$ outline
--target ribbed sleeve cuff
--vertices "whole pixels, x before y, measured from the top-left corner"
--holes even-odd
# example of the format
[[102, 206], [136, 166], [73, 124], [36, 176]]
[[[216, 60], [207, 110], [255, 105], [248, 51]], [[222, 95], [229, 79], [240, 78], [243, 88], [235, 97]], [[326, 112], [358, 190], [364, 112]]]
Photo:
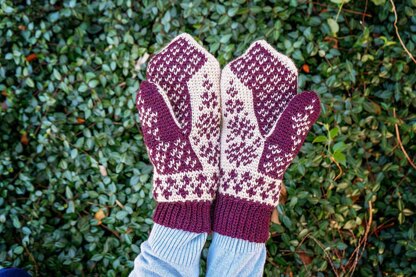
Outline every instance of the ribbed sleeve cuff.
[[272, 211], [274, 207], [268, 205], [252, 202], [231, 196], [218, 194], [217, 198], [215, 202], [213, 231], [229, 237], [236, 238], [258, 243], [263, 243], [267, 241], [269, 237], [269, 224]]
[[201, 252], [207, 238], [207, 233], [198, 234], [181, 230], [166, 227], [156, 224], [153, 225], [152, 231], [149, 237], [149, 243], [156, 255], [166, 261], [181, 265], [188, 266], [194, 264], [196, 259], [199, 259]]
[[261, 243], [251, 242], [246, 240], [234, 238], [222, 235], [218, 233], [214, 232], [213, 235], [211, 246], [218, 248], [226, 249], [226, 250], [231, 252], [232, 253], [242, 253], [257, 252], [265, 248], [265, 243]]
[[158, 203], [156, 207], [153, 219], [155, 222], [166, 227], [192, 232], [199, 233], [210, 232], [211, 230], [210, 210], [211, 206], [211, 201], [199, 201], [197, 202], [166, 202]]

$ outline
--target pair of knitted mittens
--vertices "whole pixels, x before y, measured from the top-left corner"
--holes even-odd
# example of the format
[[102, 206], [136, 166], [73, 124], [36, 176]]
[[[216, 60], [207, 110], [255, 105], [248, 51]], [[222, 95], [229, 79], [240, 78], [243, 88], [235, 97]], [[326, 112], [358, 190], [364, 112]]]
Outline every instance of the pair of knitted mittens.
[[264, 41], [255, 41], [244, 54], [230, 63], [221, 71], [219, 63], [189, 35], [182, 33], [151, 59], [147, 69], [147, 80], [141, 84], [136, 100], [144, 139], [154, 170], [154, 197], [157, 202], [154, 220], [158, 224], [173, 228], [199, 233], [213, 230], [221, 234], [254, 242], [266, 242], [269, 234], [268, 230], [271, 213], [278, 202], [284, 173], [300, 149], [311, 127], [318, 118], [320, 111], [320, 100], [314, 92], [297, 93], [297, 69], [289, 58], [279, 53]]

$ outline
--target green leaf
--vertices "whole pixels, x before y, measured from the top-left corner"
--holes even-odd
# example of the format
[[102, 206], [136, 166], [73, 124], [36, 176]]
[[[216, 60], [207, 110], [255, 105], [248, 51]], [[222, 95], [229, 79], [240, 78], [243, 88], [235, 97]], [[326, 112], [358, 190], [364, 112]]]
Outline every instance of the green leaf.
[[334, 128], [329, 131], [329, 136], [331, 139], [335, 139], [333, 138], [337, 137], [339, 130], [339, 128], [337, 127]]
[[282, 221], [284, 225], [288, 228], [291, 228], [292, 227], [292, 223], [289, 217], [285, 215], [282, 216]]
[[339, 30], [339, 26], [337, 22], [333, 19], [328, 17], [327, 22], [330, 28], [333, 35], [336, 36]]
[[400, 224], [403, 224], [405, 221], [405, 217], [404, 213], [400, 212], [398, 216], [398, 220]]
[[14, 250], [14, 253], [18, 255], [22, 254], [24, 250], [25, 249], [21, 246], [17, 246]]
[[31, 78], [27, 78], [25, 82], [26, 82], [26, 85], [32, 88], [36, 87], [35, 86], [35, 83], [34, 82]]
[[66, 213], [74, 213], [75, 211], [75, 203], [72, 201], [68, 201], [68, 207], [66, 211]]
[[381, 114], [381, 106], [376, 103], [372, 101], [365, 101], [363, 104], [364, 109], [369, 112], [372, 113], [377, 114], [377, 115]]
[[338, 242], [337, 245], [336, 245], [339, 250], [344, 250], [348, 247], [347, 244], [346, 244], [342, 242]]
[[404, 207], [404, 204], [402, 199], [398, 199], [398, 202], [397, 203], [399, 211], [403, 211]]
[[351, 1], [349, 0], [329, 0], [332, 2], [336, 4], [345, 4]]
[[380, 6], [385, 4], [386, 2], [386, 0], [371, 0], [375, 5]]
[[21, 228], [21, 224], [17, 216], [13, 215], [11, 216], [13, 225], [16, 229], [20, 229]]
[[78, 155], [78, 150], [76, 149], [72, 149], [70, 153], [70, 155], [71, 159], [75, 159]]
[[56, 80], [61, 80], [62, 77], [58, 70], [54, 69], [53, 70], [53, 75]]
[[227, 35], [223, 35], [220, 39], [220, 43], [224, 44], [228, 43], [230, 39], [232, 36], [232, 34], [225, 34]]
[[123, 220], [128, 214], [126, 211], [122, 210], [120, 211], [118, 211], [116, 215], [116, 218], [119, 220]]
[[322, 262], [320, 266], [319, 265], [318, 271], [326, 271], [328, 264], [327, 266], [327, 261], [325, 260], [323, 261]]
[[325, 136], [321, 136], [323, 135], [316, 137], [313, 141], [313, 143], [322, 142], [327, 142], [328, 140], [329, 139]]
[[133, 186], [137, 185], [138, 184], [141, 177], [142, 176], [137, 175], [135, 176], [133, 176], [130, 180], [130, 185]]
[[92, 258], [90, 259], [93, 261], [97, 261], [95, 262], [102, 260], [103, 259], [103, 255], [101, 254], [94, 254]]
[[69, 186], [66, 186], [65, 189], [65, 194], [67, 199], [71, 199], [73, 198], [73, 194]]
[[334, 152], [333, 154], [333, 158], [339, 163], [341, 163], [345, 165], [346, 159], [345, 155], [343, 153], [339, 152]]
[[228, 15], [228, 16], [232, 17], [237, 14], [237, 13], [239, 9], [239, 7], [233, 7], [235, 8], [228, 9], [227, 13]]
[[354, 229], [356, 226], [356, 221], [354, 220], [350, 220], [342, 227], [345, 229]]
[[335, 152], [341, 152], [347, 148], [347, 145], [343, 142], [339, 142], [335, 144], [334, 143], [333, 150]]
[[83, 84], [80, 85], [78, 89], [79, 92], [86, 92], [88, 90], [88, 86], [87, 85], [83, 83]]
[[88, 86], [91, 88], [94, 88], [98, 85], [99, 81], [94, 79], [95, 80], [92, 80], [88, 82]]

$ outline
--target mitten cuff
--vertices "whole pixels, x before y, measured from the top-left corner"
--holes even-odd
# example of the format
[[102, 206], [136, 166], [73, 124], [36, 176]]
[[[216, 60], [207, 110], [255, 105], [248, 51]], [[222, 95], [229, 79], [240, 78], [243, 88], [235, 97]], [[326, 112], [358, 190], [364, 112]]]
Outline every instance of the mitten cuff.
[[269, 237], [269, 224], [272, 211], [274, 207], [269, 205], [259, 203], [238, 198], [228, 195], [218, 194], [215, 204], [213, 230], [219, 234], [252, 242], [263, 243], [267, 241]]
[[211, 226], [210, 213], [211, 201], [194, 201], [192, 202], [162, 202], [157, 204], [153, 218], [154, 222], [169, 228], [178, 229], [198, 233], [211, 232]]

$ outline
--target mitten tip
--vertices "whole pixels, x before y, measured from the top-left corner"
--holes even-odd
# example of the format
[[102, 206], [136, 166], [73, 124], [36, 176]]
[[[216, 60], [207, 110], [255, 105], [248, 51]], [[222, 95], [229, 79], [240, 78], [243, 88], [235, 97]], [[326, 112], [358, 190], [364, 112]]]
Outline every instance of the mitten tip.
[[315, 114], [314, 118], [314, 122], [316, 121], [319, 116], [321, 109], [320, 100], [317, 93], [313, 91], [305, 91], [301, 93], [302, 100], [303, 98], [306, 103], [310, 103], [310, 104], [313, 108]]
[[288, 70], [297, 76], [298, 75], [298, 71], [296, 66], [292, 60], [287, 56], [283, 54], [278, 51], [271, 45], [265, 40], [261, 39], [256, 41], [251, 44], [247, 51], [247, 53], [253, 48], [257, 47], [261, 47], [265, 49], [269, 52], [276, 58], [284, 65], [286, 66]]
[[168, 43], [170, 44], [174, 41], [181, 39], [184, 39], [190, 44], [194, 47], [201, 51], [207, 58], [210, 64], [211, 63], [215, 67], [215, 71], [218, 71], [218, 74], [220, 74], [220, 69], [221, 71], [220, 65], [216, 58], [209, 52], [200, 44], [196, 41], [194, 37], [189, 34], [185, 32], [183, 33], [182, 33], [173, 39], [172, 42]]

